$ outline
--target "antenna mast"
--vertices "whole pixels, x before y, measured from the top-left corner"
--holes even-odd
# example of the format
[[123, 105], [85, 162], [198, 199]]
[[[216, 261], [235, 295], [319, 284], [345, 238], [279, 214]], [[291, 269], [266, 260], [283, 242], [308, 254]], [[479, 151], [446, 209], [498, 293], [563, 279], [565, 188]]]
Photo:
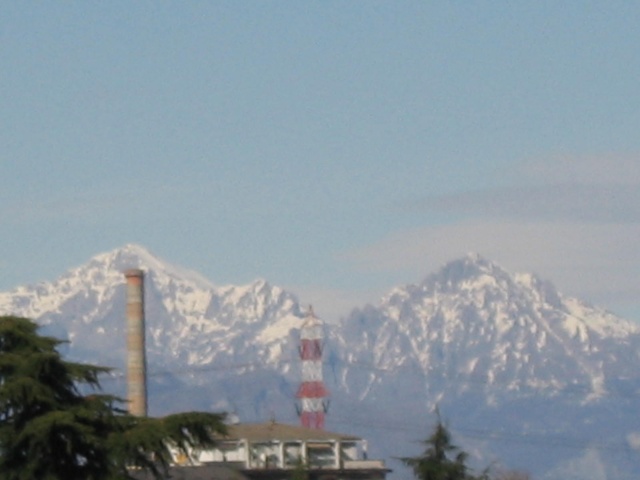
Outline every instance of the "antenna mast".
[[315, 429], [324, 429], [325, 414], [328, 408], [328, 398], [329, 393], [323, 382], [322, 364], [324, 331], [322, 321], [316, 317], [310, 305], [300, 331], [300, 342], [299, 351], [301, 360], [302, 380], [297, 395], [300, 404], [299, 413], [302, 426]]

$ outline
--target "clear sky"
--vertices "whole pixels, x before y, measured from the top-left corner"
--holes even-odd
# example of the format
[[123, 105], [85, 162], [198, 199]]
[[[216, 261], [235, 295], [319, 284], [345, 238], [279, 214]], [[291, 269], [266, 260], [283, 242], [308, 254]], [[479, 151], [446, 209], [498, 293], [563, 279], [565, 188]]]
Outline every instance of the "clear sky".
[[156, 2], [113, 2], [3, 2], [0, 19], [0, 289], [52, 279], [96, 254], [133, 242], [174, 263], [199, 271], [217, 284], [244, 284], [259, 277], [296, 292], [303, 303], [313, 303], [319, 316], [332, 321], [399, 284], [415, 283], [447, 262], [474, 250], [511, 271], [532, 271], [553, 282], [561, 290], [640, 322], [640, 4], [636, 2], [303, 1]]

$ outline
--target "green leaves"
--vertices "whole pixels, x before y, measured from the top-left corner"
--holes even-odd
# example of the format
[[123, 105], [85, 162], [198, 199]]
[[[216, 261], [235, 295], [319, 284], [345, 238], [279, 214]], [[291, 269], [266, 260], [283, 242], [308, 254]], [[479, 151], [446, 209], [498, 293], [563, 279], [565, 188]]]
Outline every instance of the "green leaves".
[[469, 473], [469, 469], [466, 464], [468, 454], [451, 443], [451, 435], [438, 416], [438, 421], [430, 437], [424, 441], [425, 449], [423, 455], [416, 457], [403, 457], [400, 460], [412, 469], [417, 480], [480, 480]]
[[16, 317], [0, 317], [0, 477], [4, 480], [113, 480], [130, 479], [129, 468], [133, 467], [148, 470], [157, 478], [166, 470], [172, 458], [172, 450], [188, 453], [189, 449], [212, 447], [215, 441], [213, 436], [225, 432], [224, 415], [199, 412], [183, 413], [160, 418], [142, 418], [133, 416], [117, 406], [122, 401], [114, 396], [96, 393], [84, 396], [77, 386], [82, 385], [99, 390], [99, 374], [109, 372], [108, 368], [64, 361], [55, 348], [63, 342], [56, 339], [37, 335], [37, 324], [28, 319]]
[[108, 440], [110, 450], [121, 465], [143, 468], [149, 470], [157, 475], [167, 468], [172, 458], [172, 451], [189, 454], [189, 449], [210, 448], [215, 444], [215, 434], [221, 434], [226, 433], [226, 428], [223, 422], [224, 416], [219, 414], [196, 412], [171, 415], [161, 418], [143, 418], [128, 416], [119, 417], [121, 431], [112, 433]]

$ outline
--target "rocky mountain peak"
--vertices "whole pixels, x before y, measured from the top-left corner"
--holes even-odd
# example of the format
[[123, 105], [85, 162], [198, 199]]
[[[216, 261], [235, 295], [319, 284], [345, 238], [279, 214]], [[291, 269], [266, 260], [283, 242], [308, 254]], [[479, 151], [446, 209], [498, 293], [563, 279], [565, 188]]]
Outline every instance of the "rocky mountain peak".
[[[609, 428], [612, 436], [640, 433], [640, 427], [627, 426], [637, 417], [635, 404], [628, 408], [632, 415], [619, 419], [614, 429], [607, 401], [629, 398], [638, 391], [637, 367], [640, 363], [640, 327], [558, 292], [551, 283], [532, 274], [513, 274], [475, 252], [448, 263], [421, 282], [394, 288], [377, 304], [354, 310], [342, 323], [327, 328], [325, 374], [337, 418], [355, 418], [367, 410], [367, 419], [404, 418], [411, 425], [429, 408], [440, 405], [457, 418], [474, 422], [487, 416], [492, 433], [503, 418], [505, 430], [521, 424], [523, 435], [531, 428], [542, 429], [545, 421], [554, 433], [583, 421], [582, 429]], [[247, 419], [267, 411], [292, 412], [300, 371], [296, 332], [301, 327], [303, 314], [295, 295], [260, 278], [245, 285], [216, 286], [196, 273], [168, 263], [138, 244], [130, 244], [98, 255], [55, 280], [0, 293], [0, 312], [32, 317], [47, 327], [47, 333], [71, 340], [68, 353], [75, 359], [123, 368], [126, 336], [124, 270], [135, 266], [146, 271], [147, 350], [152, 382], [155, 386], [154, 402], [162, 412], [175, 407], [180, 394], [185, 402], [200, 401], [204, 404], [231, 405]], [[397, 445], [390, 441], [388, 455], [398, 454]], [[547, 409], [551, 401], [563, 403], [558, 409]], [[152, 376], [159, 371], [188, 373]]]
[[[531, 274], [512, 274], [477, 254], [471, 254], [448, 263], [423, 282], [393, 289], [377, 307], [354, 311], [346, 321], [348, 332], [367, 331], [358, 338], [364, 346], [361, 353], [381, 368], [393, 370], [408, 365], [416, 365], [427, 374], [438, 371], [442, 377], [453, 376], [475, 382], [480, 381], [488, 388], [505, 384], [517, 391], [532, 389], [555, 390], [578, 384], [583, 385], [583, 391], [602, 396], [606, 388], [606, 375], [602, 365], [607, 363], [604, 344], [614, 334], [619, 338], [637, 335], [639, 329], [620, 319], [594, 312], [593, 308], [558, 292], [552, 284]], [[623, 361], [618, 368], [629, 372]], [[626, 355], [636, 355], [625, 347]]]
[[448, 262], [438, 271], [427, 278], [425, 283], [435, 284], [439, 284], [440, 288], [444, 290], [450, 289], [467, 288], [472, 285], [476, 284], [483, 279], [490, 278], [497, 282], [501, 281], [506, 282], [511, 281], [511, 277], [506, 271], [496, 264], [486, 259], [477, 253], [469, 253], [465, 257]]

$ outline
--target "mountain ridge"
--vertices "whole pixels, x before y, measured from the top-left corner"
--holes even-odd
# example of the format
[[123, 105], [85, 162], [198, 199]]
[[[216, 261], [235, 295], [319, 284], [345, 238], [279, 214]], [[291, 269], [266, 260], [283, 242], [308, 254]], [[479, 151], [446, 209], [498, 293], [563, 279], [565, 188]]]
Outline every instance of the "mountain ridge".
[[[606, 431], [624, 445], [640, 431], [630, 400], [639, 390], [640, 326], [557, 291], [552, 283], [528, 273], [512, 274], [480, 255], [473, 253], [447, 263], [419, 282], [391, 288], [376, 304], [357, 307], [338, 324], [326, 325], [324, 376], [332, 393], [333, 415], [328, 415], [328, 426], [340, 430], [343, 423], [382, 443], [380, 453], [387, 458], [400, 453], [392, 449], [407, 442], [397, 431], [381, 438], [366, 425], [376, 421], [410, 421], [438, 408], [470, 425], [491, 423], [497, 428], [525, 435], [531, 431], [575, 432], [596, 439]], [[246, 285], [217, 286], [199, 274], [165, 262], [138, 245], [132, 244], [98, 255], [53, 280], [0, 293], [0, 313], [32, 317], [47, 328], [47, 332], [70, 341], [65, 352], [75, 359], [124, 368], [124, 268], [136, 267], [146, 271], [145, 293], [149, 370], [164, 373], [152, 376], [152, 406], [159, 413], [182, 408], [220, 408], [235, 412], [245, 421], [277, 416], [295, 422], [294, 398], [299, 376], [297, 341], [303, 313], [296, 295], [259, 278]], [[525, 457], [494, 441], [477, 448], [481, 455], [520, 458], [525, 466], [546, 475], [575, 458], [569, 455], [529, 466]], [[624, 460], [633, 469], [640, 465]], [[614, 468], [603, 459], [606, 470]]]
[[[516, 387], [558, 387], [561, 383], [550, 370], [540, 371], [539, 363], [531, 366], [530, 357], [540, 350], [545, 350], [547, 356], [551, 351], [566, 362], [553, 366], [555, 370], [567, 367], [567, 357], [573, 361], [571, 376], [575, 382], [580, 376], [585, 383], [588, 377], [595, 378], [594, 393], [601, 393], [603, 373], [584, 359], [597, 353], [592, 344], [612, 337], [637, 339], [640, 329], [636, 324], [611, 316], [594, 318], [594, 310], [578, 300], [560, 295], [549, 282], [545, 282], [532, 275], [521, 276], [519, 281], [497, 266], [476, 254], [446, 264], [443, 268], [420, 283], [395, 288], [378, 304], [375, 330], [382, 328], [386, 343], [373, 345], [369, 342], [367, 348], [373, 352], [373, 360], [386, 368], [391, 368], [393, 360], [388, 353], [409, 350], [426, 372], [441, 359], [454, 370], [477, 376], [491, 383], [495, 378], [502, 377], [502, 382]], [[479, 363], [479, 355], [469, 354], [480, 349], [486, 356], [488, 344], [494, 347], [490, 353], [491, 363], [501, 368], [490, 370]], [[357, 316], [373, 317], [370, 311], [357, 310], [347, 321], [357, 322]], [[508, 376], [507, 367], [524, 369], [516, 379], [517, 372], [512, 372], [508, 382], [504, 377]]]

